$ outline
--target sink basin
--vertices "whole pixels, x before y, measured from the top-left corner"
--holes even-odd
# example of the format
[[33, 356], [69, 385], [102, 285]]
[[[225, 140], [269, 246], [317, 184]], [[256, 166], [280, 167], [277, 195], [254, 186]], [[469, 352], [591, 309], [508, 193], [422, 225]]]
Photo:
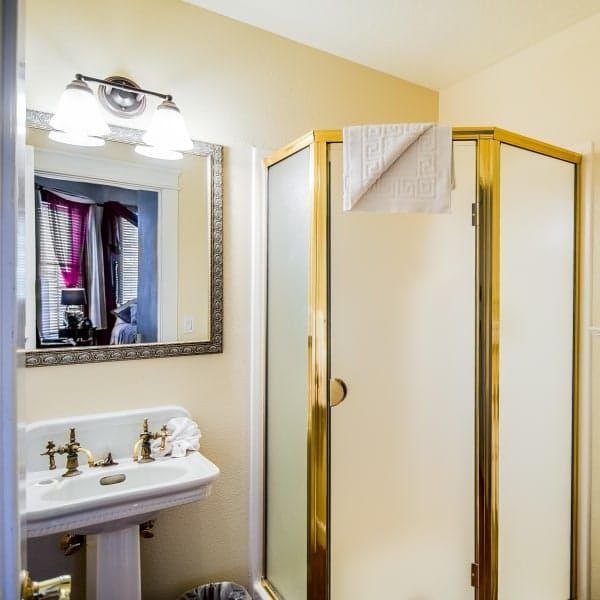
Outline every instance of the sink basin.
[[141, 465], [128, 461], [119, 465], [104, 469], [104, 473], [90, 471], [81, 477], [66, 479], [43, 479], [33, 484], [34, 490], [40, 492], [37, 500], [49, 508], [55, 503], [59, 503], [60, 510], [64, 509], [71, 504], [80, 504], [85, 500], [96, 502], [102, 498], [110, 496], [113, 500], [118, 497], [130, 499], [134, 493], [146, 493], [146, 488], [159, 486], [163, 484], [170, 485], [185, 476], [188, 470], [181, 466], [161, 463], [146, 466], [151, 467], [143, 469]]
[[[83, 474], [70, 478], [63, 478], [61, 469], [32, 472], [27, 474], [26, 487], [26, 529], [28, 537], [34, 537], [67, 531], [87, 534], [120, 528], [129, 523], [141, 523], [163, 509], [199, 500], [210, 493], [212, 483], [219, 474], [219, 470], [214, 464], [199, 453], [192, 453], [185, 457], [173, 459], [168, 457], [144, 464], [134, 463], [131, 458], [118, 459], [118, 465], [92, 468], [80, 465]], [[101, 481], [112, 475], [124, 475], [124, 480], [103, 486]]]
[[[141, 430], [142, 421], [147, 417], [151, 431], [156, 431], [172, 417], [190, 416], [186, 410], [177, 406], [164, 406], [156, 408], [90, 415], [32, 423], [26, 427], [26, 474], [25, 530], [28, 538], [67, 532], [86, 535], [86, 600], [104, 600], [117, 598], [141, 600], [139, 524], [154, 518], [161, 510], [197, 501], [209, 495], [213, 482], [219, 475], [219, 468], [197, 451], [180, 458], [164, 457], [145, 463], [133, 462], [132, 450]], [[49, 440], [63, 444], [71, 427], [76, 428], [78, 441], [93, 452], [96, 459], [102, 459], [110, 452], [118, 464], [105, 467], [88, 467], [84, 456], [80, 455], [80, 475], [64, 478], [64, 456], [56, 456], [56, 470], [49, 470], [48, 458], [40, 455]]]

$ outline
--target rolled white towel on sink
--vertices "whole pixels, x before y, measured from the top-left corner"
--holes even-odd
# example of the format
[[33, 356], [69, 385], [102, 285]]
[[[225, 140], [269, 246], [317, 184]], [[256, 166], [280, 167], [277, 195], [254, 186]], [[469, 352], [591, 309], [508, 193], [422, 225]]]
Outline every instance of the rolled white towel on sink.
[[169, 455], [174, 458], [185, 457], [188, 450], [195, 451], [199, 451], [201, 434], [197, 423], [186, 417], [173, 417], [166, 423], [168, 434], [165, 440], [165, 446], [164, 451], [160, 449], [160, 439], [152, 440], [151, 445], [152, 454], [159, 456], [165, 456]]

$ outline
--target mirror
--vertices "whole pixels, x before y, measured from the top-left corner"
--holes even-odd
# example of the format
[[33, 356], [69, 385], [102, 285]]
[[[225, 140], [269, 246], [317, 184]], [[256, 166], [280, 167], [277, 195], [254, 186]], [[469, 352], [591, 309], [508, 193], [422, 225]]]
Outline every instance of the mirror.
[[142, 130], [112, 126], [104, 146], [90, 148], [57, 143], [48, 138], [50, 113], [27, 111], [26, 244], [26, 365], [37, 366], [222, 352], [222, 146], [194, 141], [194, 148], [178, 161], [162, 160], [136, 154], [132, 146], [141, 140]]

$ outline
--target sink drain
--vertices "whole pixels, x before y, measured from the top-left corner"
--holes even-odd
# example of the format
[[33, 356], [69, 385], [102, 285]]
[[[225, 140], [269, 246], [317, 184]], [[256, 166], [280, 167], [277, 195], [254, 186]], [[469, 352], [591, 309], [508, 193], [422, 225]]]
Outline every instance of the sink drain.
[[116, 474], [118, 475], [113, 475], [102, 477], [99, 481], [101, 485], [111, 485], [120, 483], [126, 480], [126, 474]]

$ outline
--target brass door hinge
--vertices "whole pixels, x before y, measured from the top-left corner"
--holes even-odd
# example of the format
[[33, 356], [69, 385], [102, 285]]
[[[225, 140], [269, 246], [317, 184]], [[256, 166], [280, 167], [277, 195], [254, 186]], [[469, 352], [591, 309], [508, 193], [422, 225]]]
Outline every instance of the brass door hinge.
[[479, 568], [478, 564], [472, 562], [471, 567], [471, 586], [477, 589], [479, 588]]
[[477, 203], [472, 203], [472, 209], [471, 213], [472, 221], [472, 226], [477, 226], [478, 220], [478, 212]]

